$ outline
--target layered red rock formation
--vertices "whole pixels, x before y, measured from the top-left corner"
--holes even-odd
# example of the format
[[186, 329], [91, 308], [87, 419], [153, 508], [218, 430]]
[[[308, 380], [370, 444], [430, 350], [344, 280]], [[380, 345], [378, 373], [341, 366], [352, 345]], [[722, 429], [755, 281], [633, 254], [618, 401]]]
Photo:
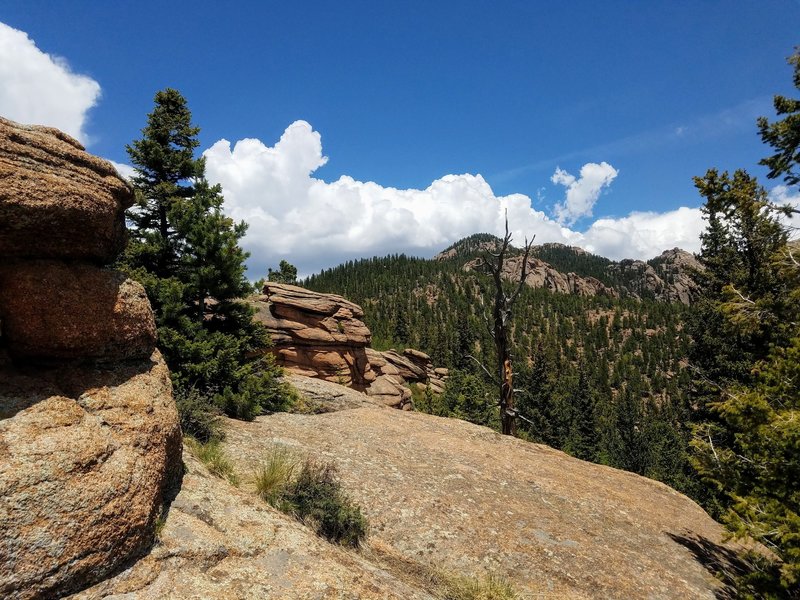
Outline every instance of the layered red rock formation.
[[371, 333], [362, 320], [364, 314], [361, 307], [335, 294], [323, 294], [295, 286], [270, 282], [265, 284], [262, 295], [250, 297], [249, 301], [256, 311], [254, 318], [266, 326], [273, 343], [272, 352], [280, 365], [293, 373], [341, 384], [365, 392], [387, 406], [408, 409], [412, 408], [410, 384], [430, 385], [435, 392], [442, 393], [447, 373], [445, 369], [434, 369], [428, 355], [409, 348], [401, 355], [394, 351], [380, 352], [370, 348]]
[[443, 368], [434, 368], [430, 358], [427, 354], [413, 349], [406, 349], [402, 355], [393, 350], [381, 352], [369, 348], [366, 353], [372, 370], [377, 374], [375, 381], [366, 389], [366, 393], [388, 406], [409, 410], [413, 408], [411, 399], [412, 395], [410, 386], [415, 385], [423, 387], [430, 386], [433, 392], [439, 394], [443, 392], [445, 381], [448, 375], [448, 370]]
[[266, 283], [262, 295], [251, 297], [248, 302], [256, 309], [255, 319], [265, 325], [274, 343], [273, 353], [276, 357], [278, 364], [298, 374], [340, 383], [361, 390], [365, 389], [375, 378], [366, 355], [366, 350], [371, 340], [370, 331], [363, 322], [363, 310], [359, 306], [333, 294], [322, 294], [287, 284]]
[[126, 562], [152, 543], [154, 526], [168, 488], [179, 474], [181, 453], [180, 430], [167, 367], [155, 347], [155, 323], [143, 286], [102, 265], [115, 257], [124, 242], [123, 210], [133, 202], [133, 191], [109, 163], [86, 153], [78, 142], [53, 129], [22, 126], [0, 118], [0, 558], [0, 598], [52, 598], [93, 583]]

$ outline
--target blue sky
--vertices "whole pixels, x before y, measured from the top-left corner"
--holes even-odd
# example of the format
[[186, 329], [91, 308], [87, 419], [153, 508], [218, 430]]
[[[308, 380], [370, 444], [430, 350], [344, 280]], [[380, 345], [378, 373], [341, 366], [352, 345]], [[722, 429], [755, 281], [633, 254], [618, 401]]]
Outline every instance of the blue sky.
[[[222, 183], [232, 216], [252, 222], [247, 240], [253, 274], [286, 257], [306, 273], [348, 258], [399, 251], [429, 256], [461, 236], [481, 230], [498, 232], [505, 208], [518, 238], [536, 233], [538, 240], [574, 243], [613, 257], [648, 257], [676, 244], [697, 250], [699, 199], [690, 180], [712, 166], [765, 174], [756, 162], [768, 153], [756, 134], [755, 117], [772, 114], [772, 94], [796, 95], [785, 59], [800, 41], [800, 3], [795, 0], [627, 2], [345, 2], [288, 3], [48, 2], [6, 0], [0, 7], [6, 42], [0, 46], [0, 114], [13, 119], [46, 121], [79, 134], [91, 152], [125, 164], [124, 145], [138, 136], [157, 89], [177, 87], [188, 99], [209, 164], [209, 177]], [[38, 68], [48, 59], [54, 69]]]

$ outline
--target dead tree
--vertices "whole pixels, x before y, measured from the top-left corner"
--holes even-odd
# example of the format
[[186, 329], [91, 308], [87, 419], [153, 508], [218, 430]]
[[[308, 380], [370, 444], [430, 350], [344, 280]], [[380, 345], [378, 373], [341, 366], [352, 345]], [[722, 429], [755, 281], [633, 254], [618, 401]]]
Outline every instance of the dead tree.
[[530, 251], [535, 236], [529, 241], [525, 239], [524, 252], [519, 280], [511, 294], [506, 294], [503, 285], [503, 271], [512, 237], [508, 230], [508, 222], [506, 213], [505, 226], [505, 234], [498, 252], [489, 252], [482, 260], [483, 265], [487, 267], [493, 278], [495, 287], [493, 310], [493, 322], [489, 323], [491, 335], [494, 341], [497, 357], [497, 380], [500, 390], [499, 404], [502, 434], [514, 436], [516, 427], [515, 418], [517, 414], [514, 403], [513, 367], [510, 349], [510, 338], [513, 307], [525, 283]]

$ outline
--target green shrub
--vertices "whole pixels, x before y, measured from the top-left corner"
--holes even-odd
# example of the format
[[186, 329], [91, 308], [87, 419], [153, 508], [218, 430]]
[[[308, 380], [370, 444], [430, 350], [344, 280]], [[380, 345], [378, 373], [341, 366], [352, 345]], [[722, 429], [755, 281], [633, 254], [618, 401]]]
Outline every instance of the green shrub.
[[230, 416], [245, 420], [252, 420], [257, 416], [265, 413], [289, 411], [298, 400], [297, 392], [288, 384], [280, 380], [282, 370], [274, 364], [274, 358], [265, 355], [262, 359], [241, 369], [237, 376], [237, 385], [235, 389], [230, 386], [226, 386], [221, 393], [216, 395], [214, 399], [217, 406]]
[[287, 488], [284, 497], [287, 504], [298, 518], [313, 527], [318, 534], [335, 543], [356, 548], [367, 534], [367, 522], [360, 509], [345, 494], [338, 479], [335, 466], [331, 463], [321, 463], [311, 460], [306, 460], [297, 476]]
[[222, 433], [219, 423], [219, 412], [208, 397], [195, 388], [186, 389], [176, 385], [174, 394], [183, 434], [190, 436], [204, 443], [222, 438]]
[[214, 440], [204, 443], [187, 436], [184, 440], [188, 448], [208, 469], [214, 475], [227, 479], [232, 485], [238, 485], [239, 480], [234, 470], [233, 465], [224, 452], [218, 440]]

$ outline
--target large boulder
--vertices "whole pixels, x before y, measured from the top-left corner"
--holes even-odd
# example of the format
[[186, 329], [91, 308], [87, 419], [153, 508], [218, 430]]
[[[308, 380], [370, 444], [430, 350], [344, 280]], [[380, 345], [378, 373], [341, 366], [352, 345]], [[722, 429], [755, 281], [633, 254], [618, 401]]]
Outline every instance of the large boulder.
[[123, 247], [125, 236], [124, 209], [132, 205], [134, 197], [130, 184], [121, 178], [111, 163], [87, 153], [77, 141], [55, 129], [36, 126], [24, 126], [0, 117], [0, 257], [82, 259], [105, 263], [111, 261]]
[[68, 365], [50, 368], [13, 367], [8, 360], [0, 365], [0, 557], [0, 597], [9, 599], [52, 598], [96, 582], [144, 550], [153, 542], [153, 531], [168, 489], [177, 483], [181, 461], [181, 440], [179, 422], [172, 396], [168, 369], [157, 351], [150, 358], [103, 368]]
[[133, 202], [133, 191], [108, 162], [86, 153], [77, 141], [54, 129], [20, 125], [0, 118], [0, 597], [13, 599], [54, 598], [92, 584], [132, 560], [152, 544], [157, 520], [169, 489], [177, 483], [181, 466], [180, 428], [167, 367], [155, 348], [156, 332], [152, 311], [143, 287], [118, 272], [98, 266], [112, 261], [124, 244], [124, 209]]
[[0, 318], [3, 338], [12, 355], [19, 358], [120, 360], [150, 356], [155, 346], [156, 332], [153, 314], [143, 287], [118, 272], [83, 264], [74, 264], [45, 260], [29, 260], [0, 266]]

